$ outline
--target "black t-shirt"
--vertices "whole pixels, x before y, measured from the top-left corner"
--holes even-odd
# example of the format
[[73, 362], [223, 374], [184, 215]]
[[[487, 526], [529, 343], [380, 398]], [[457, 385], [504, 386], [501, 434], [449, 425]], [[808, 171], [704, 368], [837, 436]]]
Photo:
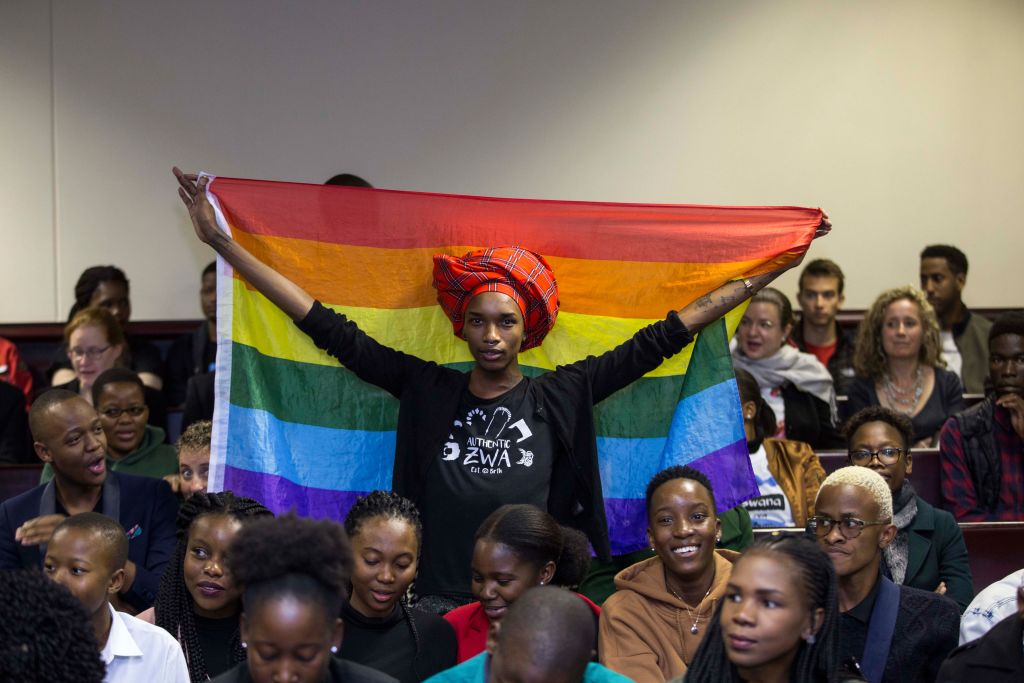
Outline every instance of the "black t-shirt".
[[193, 614], [197, 637], [201, 647], [203, 658], [208, 676], [212, 678], [234, 667], [239, 662], [234, 659], [234, 643], [239, 626], [238, 616], [216, 619], [205, 618], [197, 614]]
[[523, 378], [516, 387], [494, 399], [481, 399], [466, 391], [460, 399], [457, 414], [453, 417], [448, 440], [427, 472], [422, 507], [424, 539], [416, 590], [420, 595], [439, 594], [470, 596], [473, 538], [479, 526], [489, 514], [502, 505], [512, 503], [529, 503], [546, 510], [555, 454], [554, 435], [549, 425], [535, 417], [535, 407], [528, 391], [529, 378]]
[[457, 645], [454, 629], [441, 616], [408, 607], [415, 626], [411, 628], [404, 609], [397, 605], [390, 616], [382, 618], [365, 617], [347, 603], [343, 605], [344, 636], [339, 655], [342, 659], [364, 665], [395, 677], [402, 683], [415, 683], [456, 665]]

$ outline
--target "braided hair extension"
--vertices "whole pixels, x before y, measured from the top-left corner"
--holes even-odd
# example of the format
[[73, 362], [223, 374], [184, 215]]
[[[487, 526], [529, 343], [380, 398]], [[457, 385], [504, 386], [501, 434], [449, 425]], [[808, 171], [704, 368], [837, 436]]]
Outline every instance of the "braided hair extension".
[[[186, 655], [190, 678], [193, 683], [209, 679], [194, 620], [194, 602], [185, 585], [183, 568], [187, 550], [189, 529], [196, 520], [207, 515], [227, 515], [244, 523], [249, 519], [272, 516], [271, 511], [257, 501], [247, 498], [236, 497], [229, 491], [218, 493], [197, 492], [182, 504], [176, 520], [177, 542], [174, 555], [162, 578], [155, 602], [155, 622], [179, 641]], [[237, 626], [231, 644], [233, 660], [239, 662], [246, 658]]]
[[105, 676], [105, 667], [100, 657], [91, 620], [79, 601], [65, 588], [38, 571], [18, 569], [0, 572], [0, 680], [24, 683], [101, 683]]
[[[355, 537], [367, 520], [378, 517], [405, 521], [413, 528], [417, 543], [417, 562], [422, 539], [422, 524], [419, 511], [413, 502], [392, 491], [377, 490], [358, 498], [346, 516], [344, 522], [344, 529], [350, 539]], [[412, 635], [415, 651], [413, 670], [419, 680], [426, 678], [419, 671], [418, 666], [422, 649], [422, 642], [415, 621], [413, 613], [408, 604], [408, 589], [407, 594], [399, 600], [399, 604]]]
[[[838, 646], [838, 626], [839, 620], [837, 583], [832, 562], [816, 542], [801, 534], [781, 534], [757, 539], [737, 562], [742, 562], [745, 557], [756, 554], [783, 556], [795, 571], [800, 583], [800, 595], [804, 596], [808, 610], [824, 609], [824, 618], [815, 636], [814, 643], [801, 642], [788, 679], [794, 683], [815, 683], [819, 681], [835, 681], [839, 667]], [[687, 672], [686, 683], [716, 683], [720, 681], [741, 682], [737, 670], [728, 658], [722, 638], [721, 617], [724, 599], [718, 606], [706, 633]]]

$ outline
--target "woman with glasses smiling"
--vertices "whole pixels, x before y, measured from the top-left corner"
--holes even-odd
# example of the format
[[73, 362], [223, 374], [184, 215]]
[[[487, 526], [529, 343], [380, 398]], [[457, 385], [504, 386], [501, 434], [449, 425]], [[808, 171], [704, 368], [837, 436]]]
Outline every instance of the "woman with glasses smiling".
[[[146, 387], [136, 373], [124, 368], [112, 368], [101, 373], [92, 386], [92, 395], [107, 442], [107, 469], [138, 476], [163, 477], [177, 472], [178, 466], [176, 451], [173, 446], [165, 442], [165, 433], [162, 428], [147, 424], [150, 412], [146, 402]], [[48, 463], [41, 473], [40, 484], [49, 481], [54, 473]]]
[[[75, 379], [64, 384], [56, 385], [52, 388], [65, 389], [76, 393], [95, 406], [93, 385], [102, 373], [112, 368], [124, 366], [124, 355], [127, 347], [122, 329], [112, 314], [104, 308], [93, 307], [84, 309], [75, 314], [63, 331], [69, 359], [75, 372]], [[144, 386], [145, 405], [148, 409], [148, 416], [145, 422], [165, 431], [167, 421], [166, 404], [161, 392], [148, 386]], [[165, 435], [161, 434], [159, 442], [165, 441]]]
[[882, 476], [889, 488], [893, 501], [893, 523], [898, 530], [894, 540], [883, 550], [882, 565], [883, 573], [895, 583], [944, 594], [956, 601], [962, 613], [973, 598], [972, 578], [965, 544], [961, 530], [950, 513], [936, 508], [917, 495], [907, 475], [911, 474], [913, 462], [910, 447], [913, 431], [910, 418], [880, 405], [862, 409], [850, 419], [845, 428], [848, 441], [848, 461], [852, 465], [870, 468]]

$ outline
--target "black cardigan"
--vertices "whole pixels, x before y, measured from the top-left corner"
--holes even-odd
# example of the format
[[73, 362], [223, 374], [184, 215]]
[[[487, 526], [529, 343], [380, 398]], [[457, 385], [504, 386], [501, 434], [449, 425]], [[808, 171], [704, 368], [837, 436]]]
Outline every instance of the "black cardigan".
[[[593, 356], [533, 378], [524, 378], [536, 409], [536, 418], [549, 424], [561, 447], [555, 456], [547, 510], [561, 523], [584, 531], [599, 558], [608, 561], [611, 555], [598, 463], [593, 405], [635, 381], [689, 344], [694, 339], [674, 311], [666, 319], [641, 329], [629, 340], [598, 357]], [[468, 390], [469, 373], [462, 372], [391, 349], [373, 340], [348, 319], [316, 302], [298, 326], [319, 348], [324, 349], [363, 380], [381, 387], [400, 400], [394, 460], [393, 490], [420, 505], [426, 472], [436, 462], [463, 393]]]

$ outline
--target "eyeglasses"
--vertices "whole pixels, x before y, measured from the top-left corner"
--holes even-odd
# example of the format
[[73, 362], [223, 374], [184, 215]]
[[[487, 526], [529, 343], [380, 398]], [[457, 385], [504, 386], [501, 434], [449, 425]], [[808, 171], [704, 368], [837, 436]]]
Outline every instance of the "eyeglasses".
[[877, 456], [878, 460], [883, 464], [892, 464], [898, 461], [903, 453], [903, 449], [894, 447], [885, 447], [876, 451], [862, 450], [852, 451], [848, 453], [849, 460], [856, 465], [868, 464]]
[[77, 347], [69, 349], [68, 352], [69, 356], [73, 358], [86, 358], [90, 360], [95, 360], [112, 347], [112, 345], [108, 345], [104, 347], [90, 347], [85, 349]]
[[813, 516], [808, 518], [806, 527], [808, 532], [813, 532], [817, 537], [822, 538], [828, 536], [834, 525], [838, 527], [842, 536], [848, 540], [852, 540], [860, 536], [865, 527], [889, 524], [887, 520], [883, 521], [867, 522], [863, 520], [851, 517], [844, 517], [838, 521], [826, 516]]
[[116, 419], [125, 413], [132, 417], [140, 417], [145, 411], [147, 406], [131, 406], [131, 407], [124, 409], [113, 407], [100, 411], [102, 415], [110, 419]]

